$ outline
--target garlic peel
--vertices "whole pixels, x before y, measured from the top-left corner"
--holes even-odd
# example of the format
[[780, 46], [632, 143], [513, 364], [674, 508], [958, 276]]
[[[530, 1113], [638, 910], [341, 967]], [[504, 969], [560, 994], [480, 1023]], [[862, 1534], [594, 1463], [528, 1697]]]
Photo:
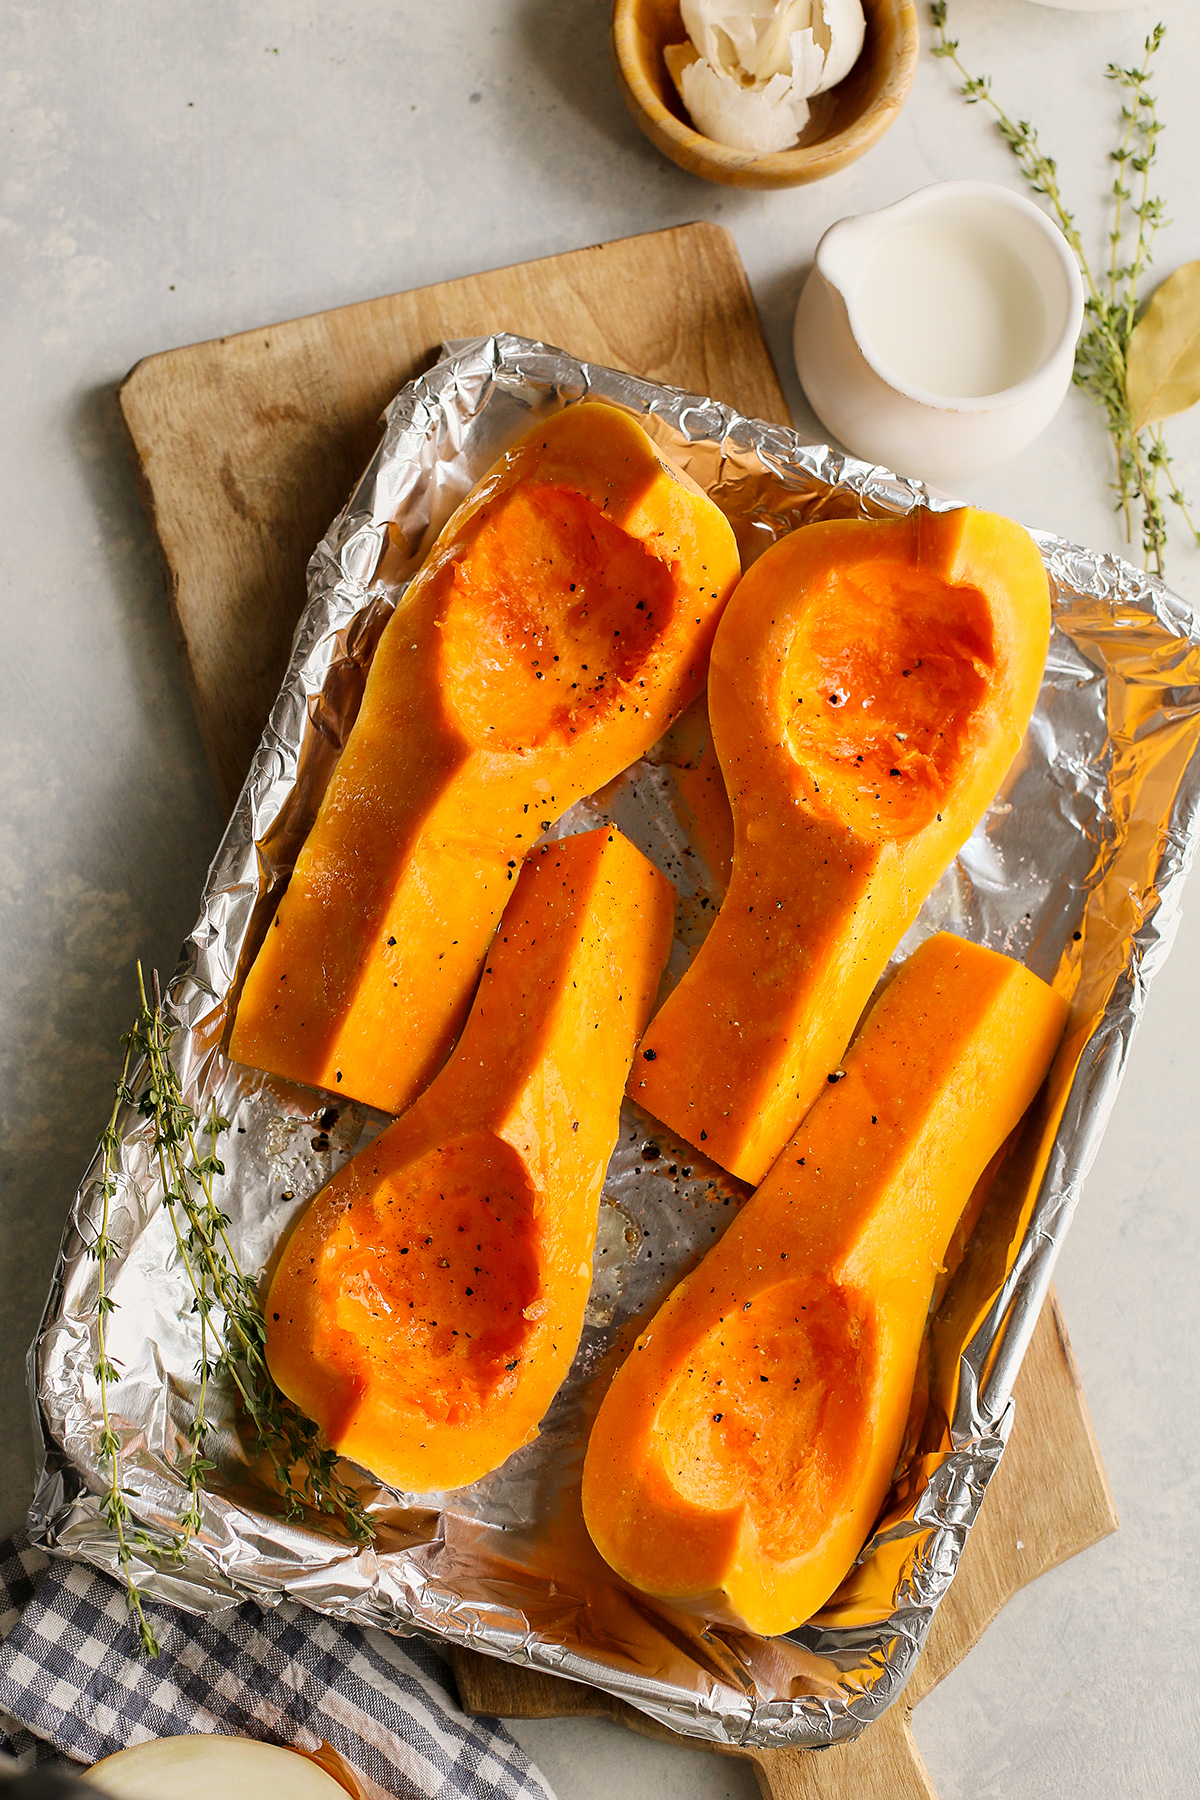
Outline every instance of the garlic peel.
[[813, 10], [822, 14], [821, 24], [825, 35], [816, 29], [816, 41], [824, 50], [824, 72], [817, 87], [810, 89], [810, 93], [824, 92], [847, 77], [861, 53], [865, 41], [866, 23], [861, 0], [817, 0]]
[[682, 68], [680, 87], [683, 101], [696, 127], [703, 135], [735, 149], [766, 154], [793, 146], [807, 121], [809, 110], [806, 99], [795, 93], [789, 76], [775, 75], [767, 83], [744, 86], [734, 78], [718, 74], [705, 59], [697, 57]]
[[809, 28], [792, 32], [789, 42], [793, 85], [806, 97], [822, 90], [823, 79], [828, 60], [825, 52], [815, 39], [813, 30]]

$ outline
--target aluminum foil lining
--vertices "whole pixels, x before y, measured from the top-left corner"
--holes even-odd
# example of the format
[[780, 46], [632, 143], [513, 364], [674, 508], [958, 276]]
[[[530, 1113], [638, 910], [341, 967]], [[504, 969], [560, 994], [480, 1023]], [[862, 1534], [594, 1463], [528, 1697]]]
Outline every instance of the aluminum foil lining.
[[[1200, 782], [1200, 641], [1192, 612], [1157, 580], [1113, 558], [1040, 536], [1053, 591], [1054, 629], [1043, 690], [1025, 745], [996, 802], [929, 900], [898, 954], [945, 927], [1020, 958], [1072, 999], [1068, 1039], [957, 1267], [935, 1298], [927, 1356], [928, 1402], [878, 1527], [843, 1587], [816, 1620], [772, 1641], [678, 1614], [619, 1585], [589, 1545], [577, 1492], [590, 1407], [632, 1320], [651, 1310], [732, 1219], [746, 1190], [627, 1102], [605, 1187], [591, 1299], [579, 1354], [535, 1441], [474, 1487], [445, 1494], [398, 1494], [351, 1470], [379, 1528], [375, 1545], [359, 1551], [327, 1526], [290, 1522], [251, 1464], [231, 1405], [218, 1415], [202, 1533], [181, 1562], [139, 1563], [134, 1574], [145, 1595], [199, 1610], [287, 1595], [334, 1616], [402, 1632], [415, 1630], [599, 1686], [678, 1731], [730, 1745], [818, 1745], [852, 1737], [900, 1692], [946, 1590], [1013, 1421], [1012, 1385], [1116, 1092], [1148, 984], [1170, 948], [1192, 852]], [[243, 1266], [261, 1268], [294, 1211], [385, 1121], [358, 1106], [233, 1066], [220, 1051], [230, 990], [252, 954], [353, 719], [377, 636], [442, 523], [502, 450], [540, 418], [593, 394], [628, 409], [728, 513], [747, 563], [788, 529], [821, 517], [898, 515], [931, 502], [923, 488], [720, 406], [508, 335], [457, 345], [391, 403], [379, 452], [315, 554], [289, 671], [220, 848], [169, 994], [177, 1066], [194, 1105], [214, 1099], [229, 1120], [221, 1198]], [[112, 1232], [120, 1247], [108, 1348], [124, 1369], [113, 1402], [131, 1508], [153, 1536], [177, 1519], [199, 1342], [141, 1121], [125, 1118]], [[99, 1157], [76, 1197], [30, 1371], [45, 1460], [31, 1516], [46, 1547], [116, 1571], [115, 1546], [101, 1515], [100, 1406], [94, 1374]], [[613, 820], [676, 882], [681, 904], [672, 967], [683, 969], [720, 897], [680, 784], [692, 754], [680, 731], [556, 825], [557, 835]]]

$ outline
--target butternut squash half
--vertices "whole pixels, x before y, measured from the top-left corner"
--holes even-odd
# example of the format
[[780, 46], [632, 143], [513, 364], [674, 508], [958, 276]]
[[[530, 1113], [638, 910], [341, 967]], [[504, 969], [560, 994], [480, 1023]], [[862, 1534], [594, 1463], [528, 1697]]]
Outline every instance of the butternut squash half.
[[1029, 534], [1009, 520], [968, 509], [938, 515], [920, 508], [901, 520], [818, 522], [782, 538], [751, 567], [726, 610], [714, 642], [708, 688], [710, 725], [735, 820], [732, 878], [717, 920], [687, 973], [650, 1026], [628, 1090], [643, 1107], [740, 1178], [758, 1183], [835, 1068], [879, 976], [927, 894], [986, 810], [1018, 748], [1038, 694], [1049, 642], [1048, 584], [1039, 553]]
[[880, 1511], [901, 1446], [933, 1283], [960, 1213], [989, 1160], [1020, 1119], [1044, 1078], [1065, 1024], [1065, 1003], [1016, 962], [945, 934], [922, 944], [879, 999], [845, 1061], [845, 1074], [821, 1097], [756, 1194], [700, 1266], [673, 1291], [616, 1376], [601, 1405], [587, 1450], [582, 1489], [585, 1520], [597, 1548], [623, 1580], [674, 1604], [769, 1635], [788, 1631], [819, 1609], [848, 1571]]
[[531, 1437], [567, 1371], [581, 1334], [602, 1183], [617, 1133], [624, 1081], [670, 948], [674, 913], [673, 886], [614, 828], [549, 843], [527, 862], [496, 935], [466, 1027], [450, 1062], [416, 1104], [322, 1188], [287, 1240], [266, 1300], [267, 1359], [276, 1381], [321, 1427], [330, 1445], [399, 1488], [421, 1492], [460, 1486], [491, 1470]]
[[716, 621], [740, 571], [734, 534], [718, 508], [659, 451], [632, 417], [602, 403], [582, 403], [552, 416], [503, 457], [452, 518], [381, 636], [359, 713], [273, 921], [244, 983], [229, 1047], [235, 1060], [398, 1113], [430, 1082], [461, 1030], [488, 946], [525, 855], [546, 825], [643, 754], [702, 687]]

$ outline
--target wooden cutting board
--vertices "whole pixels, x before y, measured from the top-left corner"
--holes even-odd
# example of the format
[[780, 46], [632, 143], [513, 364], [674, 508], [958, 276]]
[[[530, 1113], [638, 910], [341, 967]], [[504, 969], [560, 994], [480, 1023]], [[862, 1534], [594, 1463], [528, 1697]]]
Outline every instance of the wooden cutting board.
[[[227, 807], [232, 808], [281, 679], [304, 596], [306, 561], [375, 447], [379, 414], [393, 394], [431, 362], [441, 341], [507, 330], [568, 348], [574, 355], [732, 403], [751, 416], [790, 423], [737, 251], [723, 228], [697, 223], [404, 293], [145, 358], [126, 378], [119, 395], [135, 472], [165, 563], [171, 613], [214, 783]], [[912, 1706], [963, 1657], [1017, 1588], [1116, 1529], [1117, 1521], [1057, 1304], [1050, 1298], [1016, 1385], [1017, 1411], [1012, 1439], [903, 1699], [855, 1743], [828, 1751], [751, 1751], [763, 1794], [786, 1800], [929, 1800], [933, 1793], [908, 1727]], [[590, 1714], [613, 1717], [652, 1736], [673, 1735], [601, 1692], [460, 1651], [454, 1666], [466, 1710], [509, 1717]]]

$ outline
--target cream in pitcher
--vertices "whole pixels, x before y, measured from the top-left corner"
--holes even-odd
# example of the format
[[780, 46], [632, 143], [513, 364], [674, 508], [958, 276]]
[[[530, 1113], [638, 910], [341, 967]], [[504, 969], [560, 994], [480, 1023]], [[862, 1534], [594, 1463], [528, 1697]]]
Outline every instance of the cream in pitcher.
[[1069, 386], [1083, 306], [1082, 283], [1063, 235], [1034, 204], [998, 185], [966, 181], [934, 184], [881, 211], [840, 221], [823, 235], [797, 310], [794, 339], [797, 369], [809, 400], [825, 426], [857, 455], [944, 486], [983, 471], [1025, 447], [1048, 424]]

